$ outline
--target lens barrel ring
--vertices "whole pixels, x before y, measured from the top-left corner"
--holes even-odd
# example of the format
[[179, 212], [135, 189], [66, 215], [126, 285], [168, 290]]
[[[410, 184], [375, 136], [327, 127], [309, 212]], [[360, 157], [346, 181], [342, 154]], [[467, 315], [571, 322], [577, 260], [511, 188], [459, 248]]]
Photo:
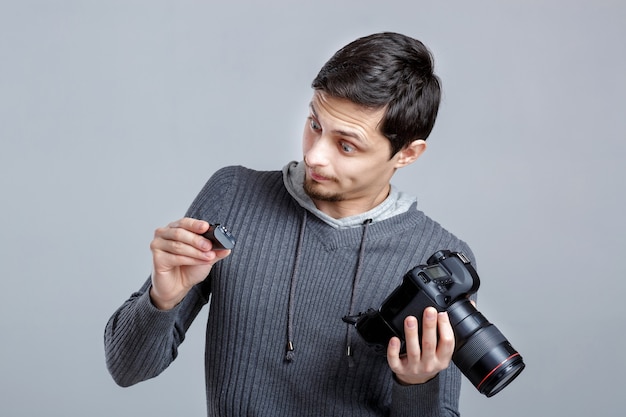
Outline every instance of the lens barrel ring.
[[489, 325], [479, 330], [470, 337], [461, 347], [457, 349], [453, 357], [453, 360], [459, 369], [469, 369], [486, 354], [490, 352], [495, 346], [507, 341], [506, 337], [492, 324]]

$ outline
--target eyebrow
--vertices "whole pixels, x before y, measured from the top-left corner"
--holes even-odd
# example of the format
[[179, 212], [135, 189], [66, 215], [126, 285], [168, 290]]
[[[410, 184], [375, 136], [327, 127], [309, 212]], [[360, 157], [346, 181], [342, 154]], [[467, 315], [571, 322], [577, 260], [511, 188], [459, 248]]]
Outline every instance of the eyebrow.
[[[358, 133], [353, 131], [349, 131], [338, 129], [333, 129], [332, 132], [339, 135], [347, 137], [353, 138], [364, 144], [367, 144], [367, 142], [363, 137], [363, 136]], [[311, 111], [313, 115], [316, 119], [319, 119], [318, 115], [315, 109], [313, 102], [310, 102], [309, 105]]]

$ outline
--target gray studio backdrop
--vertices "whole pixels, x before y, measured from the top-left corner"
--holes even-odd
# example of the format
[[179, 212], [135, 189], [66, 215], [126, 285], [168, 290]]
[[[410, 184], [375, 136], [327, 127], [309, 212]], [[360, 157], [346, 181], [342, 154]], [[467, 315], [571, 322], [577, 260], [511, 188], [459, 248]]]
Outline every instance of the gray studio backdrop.
[[176, 362], [158, 378], [124, 390], [114, 385], [104, 366], [102, 332], [110, 313], [145, 280], [152, 265], [148, 246], [154, 229], [181, 216], [209, 175], [222, 165], [241, 164], [260, 169], [275, 169], [300, 156], [300, 137], [311, 92], [308, 85], [320, 66], [337, 49], [356, 37], [383, 30], [403, 32], [421, 39], [433, 50], [444, 88], [444, 100], [428, 151], [415, 165], [397, 174], [396, 185], [418, 196], [420, 207], [472, 245], [482, 280], [479, 309], [498, 326], [525, 358], [527, 369], [513, 384], [492, 399], [483, 398], [469, 383], [464, 386], [461, 408], [464, 416], [614, 416], [622, 414], [626, 345], [623, 295], [626, 290], [624, 192], [626, 141], [626, 3], [619, 1], [532, 0], [498, 1], [376, 1], [254, 2], [164, 1], [57, 1], [0, 1], [0, 283], [0, 416], [201, 416], [205, 414], [202, 342], [206, 310], [194, 324]]

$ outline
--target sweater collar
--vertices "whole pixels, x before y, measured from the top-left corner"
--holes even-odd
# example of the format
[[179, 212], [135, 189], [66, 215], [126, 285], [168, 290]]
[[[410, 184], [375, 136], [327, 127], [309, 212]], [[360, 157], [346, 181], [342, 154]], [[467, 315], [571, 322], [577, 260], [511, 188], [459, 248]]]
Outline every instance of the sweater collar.
[[303, 162], [292, 161], [283, 167], [283, 181], [286, 188], [290, 194], [298, 203], [298, 204], [335, 229], [340, 229], [358, 227], [362, 226], [365, 221], [378, 222], [405, 212], [416, 202], [416, 198], [400, 191], [392, 184], [389, 195], [381, 204], [366, 212], [340, 219], [336, 219], [319, 210], [311, 199], [305, 192], [303, 188], [305, 169]]

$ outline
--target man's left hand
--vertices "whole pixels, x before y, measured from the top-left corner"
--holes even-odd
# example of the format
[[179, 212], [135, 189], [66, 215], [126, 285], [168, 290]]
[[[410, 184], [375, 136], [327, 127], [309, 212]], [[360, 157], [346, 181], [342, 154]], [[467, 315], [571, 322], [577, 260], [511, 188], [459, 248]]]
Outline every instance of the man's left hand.
[[390, 340], [387, 351], [388, 364], [400, 383], [407, 385], [419, 384], [427, 382], [449, 366], [454, 350], [455, 342], [453, 330], [446, 312], [438, 313], [434, 307], [427, 307], [424, 312], [422, 320], [422, 339], [420, 348], [418, 329], [418, 323], [416, 317], [410, 316], [405, 319], [404, 326], [406, 349], [406, 354], [400, 354], [401, 343], [399, 338], [394, 337]]

